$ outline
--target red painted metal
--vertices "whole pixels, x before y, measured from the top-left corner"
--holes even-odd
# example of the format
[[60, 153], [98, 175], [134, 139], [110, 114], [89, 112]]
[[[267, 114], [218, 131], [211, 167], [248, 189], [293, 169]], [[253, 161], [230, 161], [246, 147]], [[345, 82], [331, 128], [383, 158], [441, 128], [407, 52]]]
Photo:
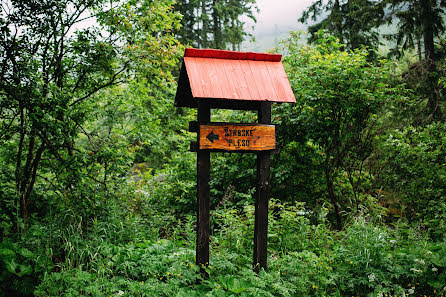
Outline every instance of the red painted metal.
[[196, 107], [196, 99], [223, 99], [239, 101], [257, 101], [282, 102], [295, 103], [295, 98], [281, 62], [281, 55], [277, 54], [239, 52], [209, 49], [199, 49], [189, 48], [185, 51], [183, 68], [180, 77], [178, 90], [190, 90], [188, 94], [177, 92], [176, 101], [176, 106]]

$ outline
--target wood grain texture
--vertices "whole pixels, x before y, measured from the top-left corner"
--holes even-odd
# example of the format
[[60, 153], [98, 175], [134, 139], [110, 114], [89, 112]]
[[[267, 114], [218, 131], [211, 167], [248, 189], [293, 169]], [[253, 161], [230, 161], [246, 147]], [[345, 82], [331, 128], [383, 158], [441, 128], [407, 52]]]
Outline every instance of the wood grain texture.
[[184, 56], [187, 57], [195, 57], [216, 58], [221, 59], [244, 60], [250, 60], [265, 61], [280, 62], [282, 55], [278, 54], [263, 53], [243, 52], [213, 49], [204, 49], [186, 48]]
[[[202, 87], [202, 83], [200, 77], [199, 69], [198, 68], [198, 64], [195, 60], [195, 58], [189, 58], [191, 57], [187, 58], [184, 58], [184, 63], [186, 68], [187, 80], [186, 80], [189, 84], [191, 91], [193, 98], [202, 97], [206, 94], [205, 93]], [[180, 84], [181, 82], [181, 76], [179, 82]], [[179, 90], [180, 86], [179, 84], [178, 88]], [[191, 100], [191, 98], [186, 99]], [[193, 88], [191, 87], [194, 86]]]
[[[257, 180], [255, 196], [255, 214], [254, 237], [254, 244], [253, 263], [254, 271], [258, 272], [262, 269], [267, 270], [267, 255], [268, 211], [268, 206], [270, 185], [269, 180], [271, 159], [270, 161], [270, 151], [261, 151], [257, 153], [257, 159], [256, 163], [257, 167]], [[258, 123], [271, 124], [271, 102], [266, 102], [262, 103], [258, 111]]]
[[266, 63], [265, 61], [265, 65], [268, 71], [270, 79], [269, 82], [270, 82], [269, 87], [274, 88], [277, 98], [281, 98], [281, 102], [294, 103], [296, 102], [294, 94], [292, 90], [288, 79], [285, 71], [281, 63]]
[[273, 150], [276, 148], [275, 125], [244, 124], [222, 123], [211, 123], [204, 125], [200, 125], [199, 132], [199, 150], [242, 151], [264, 151]]
[[[187, 71], [182, 71], [179, 80], [177, 91], [192, 90], [186, 94], [176, 95], [176, 106], [181, 107], [193, 107], [197, 106], [197, 100], [202, 99], [215, 99], [223, 101], [229, 100], [236, 101], [258, 101], [281, 102], [295, 102], [295, 98], [281, 62], [263, 61], [264, 57], [259, 54], [247, 53], [245, 59], [214, 58], [212, 54], [201, 52], [202, 56], [188, 56], [184, 57], [184, 65]], [[187, 78], [183, 79], [186, 74]]]
[[[197, 210], [197, 226], [196, 249], [196, 263], [200, 268], [200, 272], [203, 278], [207, 279], [208, 275], [203, 266], [208, 266], [209, 262], [209, 250], [210, 228], [210, 206], [209, 202], [210, 196], [210, 151], [197, 151], [197, 201], [198, 205]], [[197, 119], [198, 123], [209, 122], [211, 119], [211, 114], [209, 106], [204, 103], [200, 103], [198, 107]]]

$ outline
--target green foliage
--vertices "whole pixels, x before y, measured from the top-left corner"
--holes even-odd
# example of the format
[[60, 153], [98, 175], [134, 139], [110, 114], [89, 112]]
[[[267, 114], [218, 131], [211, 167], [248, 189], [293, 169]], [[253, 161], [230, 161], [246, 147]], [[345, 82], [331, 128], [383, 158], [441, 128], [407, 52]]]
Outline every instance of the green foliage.
[[[242, 16], [252, 18], [256, 1], [181, 1], [165, 0], [91, 1], [39, 1], [14, 1], [2, 8], [0, 47], [3, 51], [0, 95], [0, 296], [213, 296], [383, 296], [387, 295], [444, 296], [446, 278], [445, 209], [445, 128], [441, 122], [421, 127], [394, 128], [409, 95], [391, 78], [395, 66], [387, 61], [370, 62], [364, 50], [346, 51], [335, 37], [317, 33], [312, 46], [300, 46], [296, 33], [286, 42], [284, 63], [297, 99], [296, 106], [274, 106], [273, 121], [279, 124], [279, 150], [272, 158], [268, 245], [268, 270], [254, 273], [252, 267], [254, 216], [255, 154], [212, 154], [211, 191], [211, 253], [207, 279], [202, 279], [195, 263], [196, 160], [188, 145], [195, 135], [186, 131], [188, 122], [195, 119], [195, 111], [174, 108], [175, 77], [182, 48], [176, 37], [197, 44], [237, 48], [244, 36]], [[368, 1], [348, 1], [348, 18], [342, 23], [348, 30], [352, 48], [371, 32], [346, 21], [357, 15]], [[212, 111], [212, 121], [256, 122], [256, 112]], [[94, 26], [76, 28], [84, 15], [81, 11], [98, 21]], [[181, 14], [185, 14], [184, 27], [180, 28]], [[371, 11], [362, 18], [370, 20], [374, 16]], [[333, 223], [341, 230], [333, 231]]]
[[34, 289], [40, 282], [44, 273], [50, 272], [53, 265], [51, 258], [51, 251], [45, 247], [41, 246], [44, 231], [42, 226], [34, 226], [29, 229], [23, 242], [17, 242], [8, 238], [4, 238], [0, 243], [0, 296], [19, 296], [32, 294]]
[[341, 45], [337, 39], [320, 31], [314, 47], [298, 45], [299, 35], [294, 33], [285, 45], [288, 52], [284, 62], [288, 70], [290, 82], [298, 102], [292, 107], [281, 107], [277, 110], [280, 115], [279, 123], [286, 136], [284, 146], [296, 146], [295, 141], [304, 147], [311, 157], [313, 170], [319, 167], [326, 185], [326, 193], [335, 211], [337, 228], [341, 228], [341, 206], [346, 204], [338, 199], [340, 189], [334, 188], [342, 170], [347, 174], [352, 192], [348, 198], [348, 206], [358, 212], [361, 201], [360, 192], [365, 180], [362, 168], [373, 149], [375, 137], [383, 127], [383, 121], [389, 117], [398, 114], [394, 108], [403, 106], [406, 98], [400, 87], [391, 85], [391, 63], [382, 60], [378, 65], [371, 64], [366, 60], [367, 52], [358, 50], [354, 51], [340, 51]]
[[[98, 241], [98, 234], [93, 232], [82, 240], [82, 246], [77, 247], [77, 254], [88, 255], [74, 266], [62, 265], [59, 272], [46, 273], [43, 281], [33, 293], [38, 296], [148, 296], [336, 296], [357, 295], [361, 296], [408, 295], [417, 296], [427, 294], [441, 296], [444, 292], [446, 243], [442, 242], [434, 243], [420, 234], [417, 230], [402, 223], [394, 230], [362, 218], [355, 220], [342, 232], [330, 231], [326, 226], [322, 217], [319, 224], [313, 225], [308, 224], [308, 214], [302, 213], [303, 205], [288, 205], [273, 201], [270, 208], [269, 267], [268, 272], [262, 271], [258, 274], [252, 272], [250, 255], [253, 220], [252, 207], [246, 207], [242, 213], [231, 209], [219, 209], [213, 213], [215, 227], [211, 239], [211, 263], [207, 270], [209, 279], [196, 283], [199, 269], [194, 263], [194, 239], [192, 225], [188, 221], [172, 226], [165, 235], [169, 234], [168, 239], [159, 239], [158, 235], [151, 237], [146, 234], [136, 235], [132, 241], [112, 243], [107, 236]], [[158, 218], [151, 217], [152, 222]]]
[[257, 9], [255, 0], [182, 0], [177, 3], [176, 8], [183, 16], [181, 29], [177, 30], [178, 39], [185, 44], [191, 45], [201, 48], [214, 48], [221, 49], [232, 48], [232, 50], [240, 50], [240, 46], [247, 36], [251, 36], [247, 32], [245, 25], [246, 23], [244, 19], [248, 18], [255, 21], [254, 13]]
[[[13, 223], [16, 230], [20, 216], [26, 228], [31, 213], [40, 213], [43, 217], [51, 204], [55, 205], [55, 210], [66, 215], [84, 217], [83, 225], [100, 212], [98, 205], [109, 199], [118, 181], [129, 169], [135, 149], [129, 147], [129, 140], [125, 133], [138, 128], [126, 126], [120, 115], [131, 116], [127, 110], [111, 110], [121, 105], [106, 99], [105, 89], [132, 80], [137, 73], [145, 84], [154, 83], [152, 98], [159, 95], [165, 96], [172, 90], [170, 86], [173, 80], [171, 73], [177, 65], [177, 56], [181, 48], [171, 32], [179, 26], [179, 15], [172, 11], [173, 1], [126, 1], [117, 3], [109, 10], [108, 1], [29, 1], [13, 2], [7, 6], [2, 6], [2, 13], [5, 17], [2, 29], [1, 49], [5, 51], [0, 89], [0, 113], [2, 153], [0, 158], [6, 169], [14, 174], [1, 181], [2, 193], [8, 194], [4, 207], [17, 217], [2, 218], [6, 225]], [[97, 21], [98, 25], [77, 29], [77, 24], [86, 16]], [[12, 204], [16, 210], [11, 212]], [[136, 138], [135, 145], [141, 139]], [[120, 97], [113, 96], [114, 101]]]
[[446, 162], [446, 130], [443, 123], [436, 123], [423, 127], [416, 128], [411, 126], [407, 127], [401, 131], [393, 131], [388, 138], [384, 145], [384, 149], [389, 163], [385, 171], [385, 176], [383, 176], [383, 181], [385, 185], [402, 196], [401, 198], [408, 207], [407, 212], [423, 222], [428, 228], [430, 233], [436, 237], [444, 237], [446, 230], [444, 229], [446, 217]]
[[302, 15], [299, 21], [306, 22], [309, 20], [318, 22], [309, 26], [308, 28], [310, 35], [309, 41], [314, 42], [318, 40], [318, 31], [322, 30], [326, 30], [339, 39], [345, 45], [346, 49], [352, 50], [364, 47], [368, 49], [370, 54], [376, 58], [376, 51], [381, 42], [379, 32], [376, 28], [383, 22], [384, 15], [385, 1], [355, 0], [331, 0], [326, 3], [322, 1], [314, 1]]
[[[35, 256], [31, 251], [25, 248], [19, 248], [17, 244], [5, 242], [2, 242], [0, 246], [0, 266], [2, 271], [0, 276], [0, 280], [2, 291], [14, 290], [28, 294], [32, 292], [33, 285], [33, 279], [30, 277], [34, 272], [32, 264], [34, 264], [32, 260]], [[5, 284], [10, 282], [15, 283], [10, 288], [12, 289], [6, 290]], [[17, 284], [19, 279], [22, 287]], [[5, 291], [2, 296], [5, 296]]]
[[[402, 0], [387, 0], [391, 17], [384, 19], [390, 23], [397, 23], [397, 32], [388, 36], [388, 38], [395, 41], [395, 46], [392, 50], [394, 54], [399, 55], [405, 50], [409, 49], [413, 49], [420, 45], [421, 48], [421, 41], [426, 30], [432, 30], [433, 36], [439, 36], [444, 30], [444, 22], [443, 17], [445, 13], [445, 4], [441, 1], [426, 1], [414, 2]], [[427, 26], [433, 26], [433, 28], [428, 29]], [[430, 9], [425, 7], [429, 5]]]

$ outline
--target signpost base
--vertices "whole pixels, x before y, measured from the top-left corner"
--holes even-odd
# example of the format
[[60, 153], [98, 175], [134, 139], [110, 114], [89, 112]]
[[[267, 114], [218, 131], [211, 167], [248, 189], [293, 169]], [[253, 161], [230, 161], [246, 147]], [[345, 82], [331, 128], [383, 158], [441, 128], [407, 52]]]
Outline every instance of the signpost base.
[[[254, 257], [253, 265], [254, 271], [258, 272], [262, 269], [267, 270], [267, 247], [268, 213], [269, 189], [270, 159], [270, 151], [262, 151], [257, 153], [257, 180], [255, 196], [255, 215], [254, 238], [254, 252], [253, 259]], [[258, 122], [264, 124], [271, 124], [271, 103], [266, 102], [261, 104], [260, 108], [258, 111]]]
[[[210, 188], [209, 182], [210, 182], [210, 151], [199, 151], [197, 153], [197, 200], [198, 204], [197, 213], [197, 227], [196, 250], [196, 264], [200, 267], [200, 271], [203, 278], [207, 280], [208, 276], [204, 268], [209, 265], [209, 250], [210, 228], [210, 208], [209, 204]], [[204, 103], [200, 103], [198, 109], [198, 116], [197, 114], [198, 123], [205, 123], [210, 122], [210, 109], [208, 105]], [[198, 131], [198, 140], [200, 136]]]

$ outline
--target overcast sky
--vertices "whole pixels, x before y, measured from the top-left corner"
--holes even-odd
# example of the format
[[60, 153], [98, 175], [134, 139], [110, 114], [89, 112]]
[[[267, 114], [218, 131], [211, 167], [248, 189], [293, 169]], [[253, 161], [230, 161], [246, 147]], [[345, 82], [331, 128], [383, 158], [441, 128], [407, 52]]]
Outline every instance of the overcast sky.
[[[290, 30], [305, 30], [306, 26], [298, 22], [297, 20], [303, 12], [314, 0], [256, 0], [260, 12], [256, 14], [257, 23], [247, 20], [246, 23], [246, 30], [255, 36], [256, 41], [254, 43], [246, 41], [242, 43], [242, 50], [251, 51], [266, 51], [272, 48], [278, 43], [275, 42], [286, 38]], [[79, 25], [78, 28], [85, 27], [96, 23], [92, 20], [88, 20]], [[254, 25], [254, 31], [250, 28]]]
[[301, 15], [304, 9], [308, 7], [314, 0], [257, 0], [257, 4], [260, 10], [260, 11], [257, 17], [256, 31], [264, 31], [273, 28], [276, 23], [280, 27], [288, 26], [294, 23], [297, 25], [297, 20]]
[[[244, 42], [242, 45], [242, 50], [251, 51], [266, 51], [272, 48], [276, 45], [276, 41], [286, 38], [290, 30], [305, 30], [306, 26], [298, 22], [299, 19], [303, 11], [315, 0], [257, 0], [257, 5], [259, 9], [259, 13], [256, 13], [257, 23], [247, 21], [246, 27], [247, 31], [254, 35], [256, 40], [254, 43], [250, 42]], [[254, 31], [251, 30], [252, 25], [254, 25]]]

